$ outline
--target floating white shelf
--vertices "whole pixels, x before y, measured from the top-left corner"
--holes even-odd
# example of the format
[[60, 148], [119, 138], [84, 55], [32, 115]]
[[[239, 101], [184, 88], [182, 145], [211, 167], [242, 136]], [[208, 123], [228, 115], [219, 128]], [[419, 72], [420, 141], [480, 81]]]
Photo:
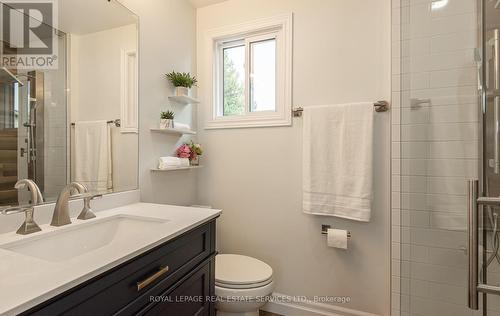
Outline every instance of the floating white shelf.
[[183, 104], [196, 104], [200, 103], [200, 101], [194, 98], [187, 96], [169, 96], [169, 99], [175, 102]]
[[196, 131], [183, 129], [167, 128], [168, 129], [150, 128], [151, 132], [163, 133], [167, 134], [184, 135], [196, 135]]
[[196, 169], [203, 168], [203, 166], [189, 166], [187, 167], [180, 167], [174, 168], [162, 169], [154, 168], [150, 170], [153, 172], [165, 172], [176, 171], [183, 170]]

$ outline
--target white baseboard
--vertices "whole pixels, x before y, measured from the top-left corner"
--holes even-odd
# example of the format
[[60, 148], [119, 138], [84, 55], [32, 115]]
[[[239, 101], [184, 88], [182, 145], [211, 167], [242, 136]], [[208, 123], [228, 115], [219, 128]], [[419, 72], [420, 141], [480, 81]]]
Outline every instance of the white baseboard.
[[290, 300], [285, 300], [289, 296], [278, 293], [272, 293], [273, 299], [264, 306], [262, 310], [281, 315], [292, 316], [377, 316], [375, 314], [359, 311], [338, 306], [310, 301], [290, 302]]

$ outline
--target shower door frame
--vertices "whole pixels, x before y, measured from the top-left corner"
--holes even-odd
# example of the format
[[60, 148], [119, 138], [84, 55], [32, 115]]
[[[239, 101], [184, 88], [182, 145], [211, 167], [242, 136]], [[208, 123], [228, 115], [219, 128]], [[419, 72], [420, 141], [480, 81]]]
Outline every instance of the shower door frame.
[[[486, 151], [487, 133], [487, 126], [488, 86], [487, 61], [486, 38], [487, 32], [485, 19], [486, 13], [485, 0], [477, 0], [477, 30], [478, 48], [476, 54], [476, 61], [478, 65], [478, 113], [480, 129], [478, 147], [479, 159], [478, 170], [479, 180], [472, 179], [468, 183], [468, 281], [468, 307], [473, 310], [481, 310], [484, 316], [488, 314], [487, 306], [488, 294], [500, 296], [500, 287], [487, 285], [488, 266], [484, 266], [488, 256], [487, 251], [482, 251], [482, 264], [479, 263], [479, 246], [486, 250], [488, 234], [486, 216], [484, 216], [484, 208], [491, 206], [500, 206], [500, 197], [489, 197], [487, 179], [487, 167], [489, 163]], [[498, 123], [499, 109], [494, 104], [495, 126], [495, 165], [498, 161], [499, 121]], [[499, 46], [495, 58], [500, 59], [498, 52]], [[497, 79], [494, 84], [500, 84]], [[497, 61], [496, 68], [500, 67]]]

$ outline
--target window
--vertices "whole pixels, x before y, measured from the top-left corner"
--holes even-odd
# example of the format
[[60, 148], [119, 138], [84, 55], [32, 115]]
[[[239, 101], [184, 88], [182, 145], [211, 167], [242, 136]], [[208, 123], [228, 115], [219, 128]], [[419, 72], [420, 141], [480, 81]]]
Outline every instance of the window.
[[137, 55], [136, 51], [127, 51], [123, 50], [121, 53], [121, 63], [122, 61], [121, 70], [121, 124], [120, 133], [138, 133], [138, 78], [137, 80], [138, 70]]
[[291, 15], [269, 18], [223, 29], [218, 29], [216, 33], [210, 34], [211, 54], [213, 66], [211, 108], [211, 113], [206, 128], [225, 128], [291, 125]]

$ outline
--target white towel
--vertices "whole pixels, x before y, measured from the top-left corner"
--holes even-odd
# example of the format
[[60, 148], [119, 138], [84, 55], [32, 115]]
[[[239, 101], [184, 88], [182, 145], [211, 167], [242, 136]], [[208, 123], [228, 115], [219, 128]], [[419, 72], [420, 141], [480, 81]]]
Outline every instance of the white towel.
[[189, 124], [186, 124], [175, 121], [174, 123], [174, 127], [177, 129], [184, 130], [190, 130], [191, 128]]
[[180, 166], [183, 167], [188, 167], [190, 166], [190, 162], [189, 158], [179, 158], [180, 160]]
[[308, 214], [332, 216], [366, 222], [370, 221], [372, 198], [373, 156], [373, 103], [341, 104], [340, 105], [304, 107], [303, 146], [303, 211]]
[[168, 156], [169, 157], [160, 157], [159, 160], [159, 167], [157, 168], [161, 169], [176, 168], [181, 167], [181, 160], [179, 159], [181, 158]]
[[113, 187], [112, 178], [111, 129], [106, 121], [88, 121], [84, 122], [75, 122], [75, 181], [79, 182], [86, 185], [90, 191], [103, 193], [111, 191]]

